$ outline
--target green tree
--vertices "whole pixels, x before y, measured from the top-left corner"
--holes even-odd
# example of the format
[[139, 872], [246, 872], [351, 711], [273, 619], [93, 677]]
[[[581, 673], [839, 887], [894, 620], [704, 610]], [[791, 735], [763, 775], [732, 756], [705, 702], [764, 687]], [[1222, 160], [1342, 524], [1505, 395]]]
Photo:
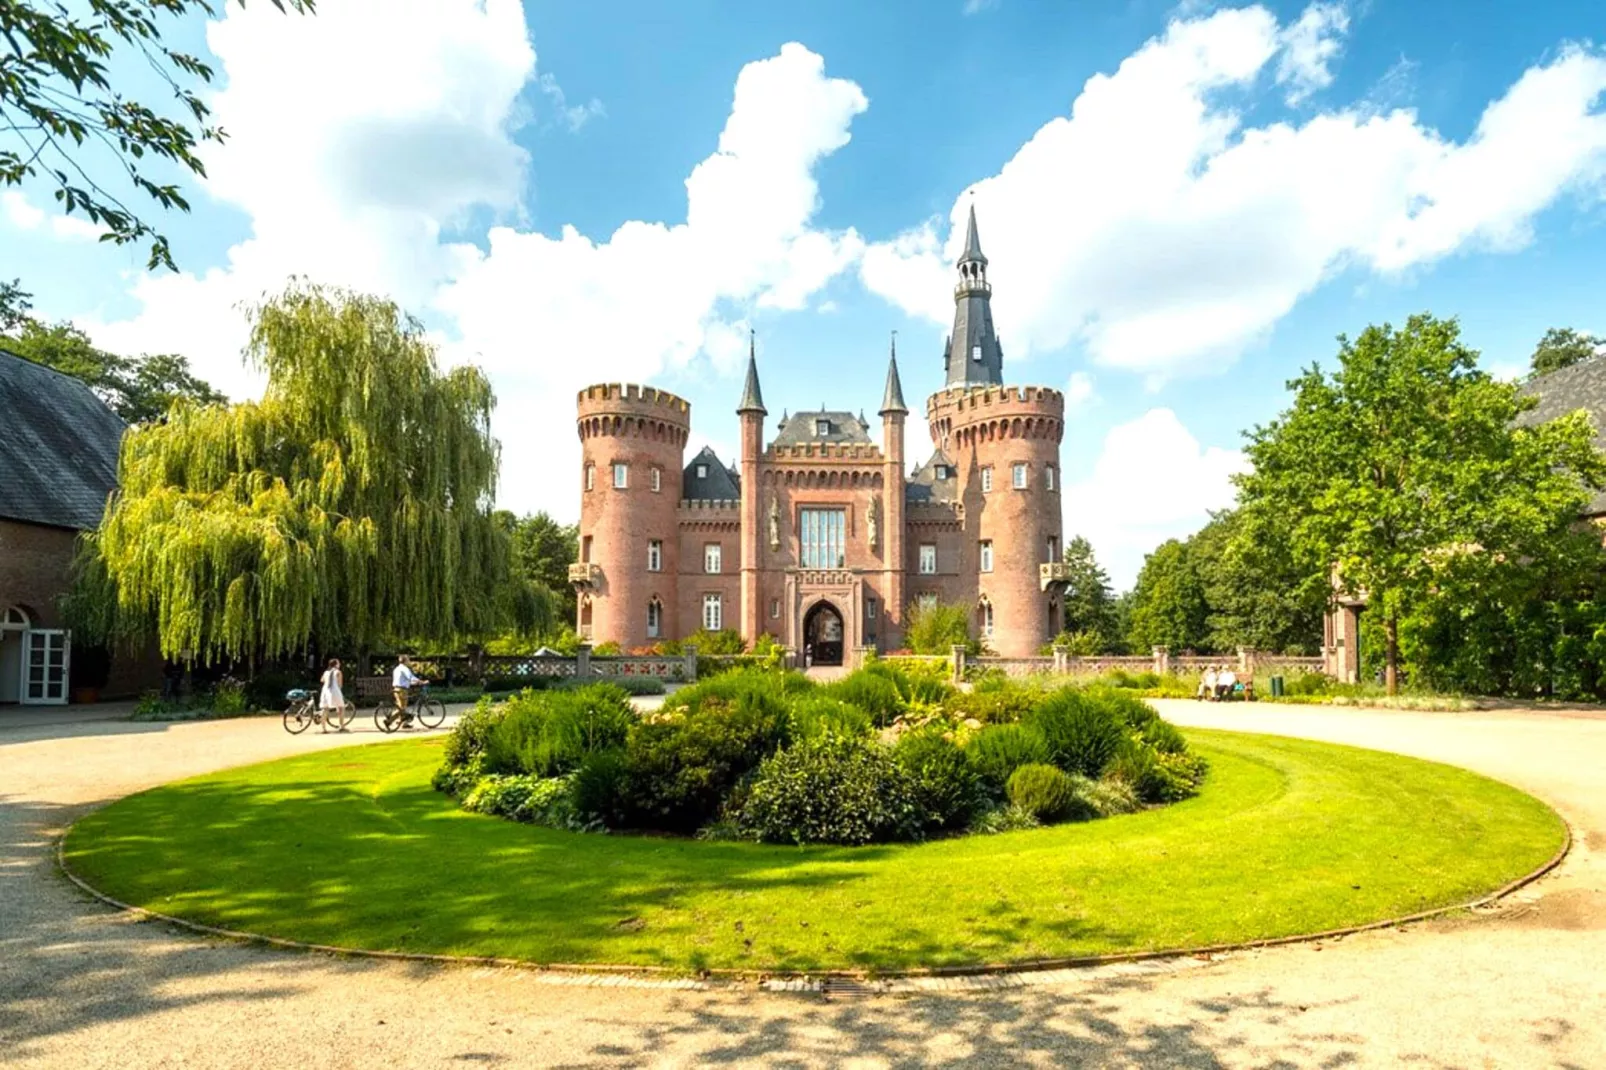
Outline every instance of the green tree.
[[1063, 552], [1063, 559], [1070, 571], [1070, 578], [1063, 595], [1064, 632], [1096, 637], [1100, 650], [1107, 649], [1116, 641], [1114, 597], [1109, 584], [1108, 574], [1098, 563], [1091, 542], [1079, 535], [1072, 538]]
[[[54, 186], [54, 197], [66, 213], [78, 213], [107, 228], [102, 239], [122, 244], [149, 239], [148, 267], [173, 266], [168, 241], [108, 187], [120, 171], [119, 184], [154, 201], [161, 209], [189, 209], [177, 185], [151, 176], [144, 166], [156, 159], [204, 177], [206, 170], [196, 152], [202, 142], [222, 142], [225, 132], [208, 124], [209, 107], [184, 81], [209, 84], [215, 72], [199, 58], [164, 45], [162, 19], [194, 13], [210, 16], [216, 12], [215, 0], [88, 0], [72, 5], [45, 0], [0, 0], [0, 187], [31, 180]], [[117, 63], [144, 61], [172, 94], [177, 118], [159, 113], [113, 85], [111, 71]], [[281, 11], [312, 12], [315, 0], [267, 0]]]
[[184, 356], [161, 354], [129, 358], [107, 353], [94, 347], [85, 333], [66, 322], [48, 326], [29, 316], [27, 297], [14, 287], [0, 298], [8, 304], [0, 307], [0, 318], [13, 324], [0, 335], [0, 348], [84, 381], [127, 423], [142, 423], [162, 419], [173, 401], [182, 398], [205, 404], [223, 402], [227, 398], [192, 373]]
[[578, 560], [578, 526], [560, 524], [544, 511], [520, 517], [504, 511], [497, 514], [498, 520], [510, 534], [513, 574], [525, 582], [546, 588], [556, 595], [566, 621], [573, 622], [575, 615], [576, 597], [568, 579], [568, 566]]
[[1128, 642], [1136, 651], [1143, 652], [1155, 646], [1165, 646], [1174, 651], [1206, 649], [1208, 642], [1208, 608], [1201, 579], [1186, 545], [1174, 538], [1162, 544], [1146, 557], [1132, 593]]
[[1576, 541], [1575, 520], [1606, 473], [1587, 414], [1576, 413], [1535, 427], [1516, 426], [1516, 417], [1536, 405], [1512, 384], [1494, 380], [1476, 369], [1477, 354], [1461, 343], [1457, 322], [1417, 314], [1399, 332], [1389, 325], [1368, 327], [1354, 342], [1340, 336], [1339, 369], [1330, 376], [1314, 365], [1291, 384], [1293, 407], [1248, 435], [1252, 471], [1238, 477], [1241, 507], [1263, 546], [1282, 548], [1305, 578], [1328, 577], [1333, 568], [1345, 588], [1368, 595], [1371, 615], [1382, 632], [1386, 683], [1391, 694], [1399, 687], [1401, 620], [1434, 593], [1455, 596], [1504, 584], [1513, 571], [1549, 561]]
[[1314, 653], [1319, 644], [1328, 589], [1320, 576], [1302, 575], [1285, 550], [1270, 537], [1258, 541], [1240, 511], [1223, 509], [1187, 541], [1189, 555], [1200, 578], [1208, 610], [1208, 645], [1215, 650], [1228, 651], [1241, 647], [1286, 653]]
[[964, 645], [972, 653], [980, 652], [980, 644], [971, 638], [969, 624], [972, 612], [963, 604], [932, 601], [915, 601], [907, 607], [905, 615], [904, 642], [913, 653], [929, 655], [948, 655], [954, 645]]
[[1538, 376], [1570, 366], [1592, 357], [1606, 342], [1600, 338], [1568, 328], [1550, 328], [1537, 345], [1531, 359], [1532, 374]]
[[226, 406], [175, 405], [166, 423], [135, 428], [125, 437], [119, 464], [120, 489], [98, 531], [86, 538], [80, 572], [79, 623], [126, 638], [154, 637], [167, 657], [273, 658], [308, 648], [359, 651], [396, 637], [435, 642], [489, 634], [514, 622], [530, 630], [552, 625], [552, 604], [540, 588], [511, 581], [508, 536], [490, 513], [499, 453], [488, 426], [495, 398], [482, 372], [468, 366], [441, 373], [421, 327], [388, 302], [319, 287], [295, 286], [255, 309], [248, 358], [268, 376], [263, 400]]

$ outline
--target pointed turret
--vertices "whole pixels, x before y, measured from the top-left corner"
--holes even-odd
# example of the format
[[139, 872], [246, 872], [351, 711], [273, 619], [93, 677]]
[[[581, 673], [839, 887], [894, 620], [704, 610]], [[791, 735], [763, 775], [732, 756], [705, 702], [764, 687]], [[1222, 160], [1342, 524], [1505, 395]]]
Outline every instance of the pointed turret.
[[768, 414], [763, 404], [756, 365], [756, 354], [753, 335], [750, 331], [750, 349], [749, 360], [744, 387], [737, 413], [755, 412], [761, 414]]
[[907, 414], [908, 410], [902, 393], [901, 382], [896, 361], [896, 332], [893, 332], [889, 365], [883, 400], [878, 414], [884, 416], [890, 413], [900, 413]]
[[954, 291], [956, 306], [954, 323], [945, 354], [947, 387], [1002, 384], [1002, 353], [993, 324], [990, 306], [991, 286], [987, 279], [987, 259], [981, 250], [975, 212], [973, 203], [969, 211], [964, 248], [956, 265], [959, 279]]
[[972, 202], [969, 209], [965, 248], [959, 263], [975, 262], [985, 266], [988, 262], [980, 247], [974, 203]]

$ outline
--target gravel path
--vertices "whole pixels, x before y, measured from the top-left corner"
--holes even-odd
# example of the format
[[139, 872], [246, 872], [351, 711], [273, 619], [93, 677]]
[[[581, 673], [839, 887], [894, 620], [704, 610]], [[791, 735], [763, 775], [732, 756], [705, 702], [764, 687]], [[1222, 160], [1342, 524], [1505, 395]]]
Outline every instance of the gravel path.
[[1161, 703], [1177, 723], [1272, 732], [1381, 748], [1462, 765], [1523, 787], [1552, 802], [1573, 826], [1576, 848], [1561, 869], [1484, 916], [1441, 921], [1314, 945], [1279, 948], [1150, 972], [1085, 971], [985, 991], [837, 999], [742, 990], [686, 991], [561, 983], [528, 971], [429, 967], [267, 951], [189, 937], [158, 924], [133, 922], [87, 899], [57, 873], [50, 855], [55, 835], [85, 809], [135, 790], [192, 774], [318, 748], [380, 739], [376, 732], [291, 738], [268, 719], [183, 724], [75, 723], [0, 729], [0, 1065], [25, 1067], [538, 1065], [763, 1063], [1186, 1066], [1310, 1066], [1367, 1065], [1600, 1067], [1606, 1064], [1606, 719], [1595, 715], [1378, 713], [1318, 708]]

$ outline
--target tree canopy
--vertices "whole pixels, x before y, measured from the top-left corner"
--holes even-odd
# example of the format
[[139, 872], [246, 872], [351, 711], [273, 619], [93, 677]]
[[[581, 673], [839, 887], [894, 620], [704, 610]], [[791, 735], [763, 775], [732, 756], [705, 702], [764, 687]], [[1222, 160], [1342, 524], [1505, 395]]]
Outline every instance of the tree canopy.
[[[106, 228], [102, 239], [120, 244], [149, 240], [148, 267], [174, 266], [168, 241], [123, 199], [131, 193], [145, 196], [163, 209], [189, 210], [179, 186], [146, 165], [162, 161], [197, 175], [206, 175], [197, 149], [205, 142], [223, 142], [226, 132], [209, 124], [209, 108], [186, 82], [209, 84], [215, 74], [206, 62], [163, 43], [163, 18], [216, 13], [216, 0], [88, 0], [72, 5], [44, 0], [0, 0], [0, 186], [15, 186], [31, 180], [48, 185], [65, 213], [82, 215]], [[112, 69], [120, 63], [144, 61], [172, 95], [177, 117], [160, 113], [113, 84]], [[313, 12], [315, 0], [266, 0], [281, 11]]]
[[86, 538], [80, 576], [79, 621], [124, 638], [154, 636], [166, 657], [269, 658], [308, 649], [359, 651], [395, 637], [445, 641], [500, 630], [511, 622], [533, 629], [551, 625], [553, 603], [544, 589], [510, 581], [509, 538], [490, 510], [498, 467], [498, 447], [488, 428], [495, 397], [482, 372], [469, 366], [441, 373], [421, 327], [387, 301], [297, 283], [255, 309], [248, 358], [268, 376], [263, 400], [224, 406], [178, 402], [165, 423], [134, 428], [125, 436], [119, 466], [120, 487], [99, 530]]
[[32, 317], [30, 298], [15, 282], [0, 284], [0, 348], [83, 381], [129, 424], [162, 419], [173, 401], [182, 398], [205, 404], [225, 401], [225, 397], [191, 372], [187, 359], [175, 354], [157, 354], [130, 358], [107, 353], [94, 347], [86, 334], [66, 321], [48, 326]]
[[1084, 537], [1079, 535], [1071, 538], [1063, 553], [1063, 561], [1069, 568], [1069, 580], [1063, 592], [1063, 631], [1079, 638], [1087, 653], [1097, 653], [1111, 648], [1118, 643], [1115, 602], [1107, 573], [1098, 562], [1092, 544]]
[[1431, 596], [1500, 589], [1518, 573], [1573, 552], [1589, 534], [1577, 531], [1577, 517], [1606, 473], [1587, 414], [1575, 413], [1534, 427], [1516, 421], [1537, 402], [1476, 369], [1477, 354], [1461, 342], [1457, 322], [1416, 315], [1402, 328], [1370, 326], [1353, 341], [1340, 336], [1337, 372], [1329, 375], [1314, 365], [1291, 383], [1293, 407], [1248, 435], [1251, 471], [1237, 477], [1244, 518], [1260, 545], [1284, 554], [1304, 577], [1335, 577], [1346, 590], [1365, 594], [1383, 639], [1386, 682], [1391, 693], [1399, 686], [1400, 620]]
[[1128, 641], [1139, 653], [1155, 646], [1164, 646], [1174, 651], [1205, 649], [1209, 641], [1208, 610], [1203, 584], [1188, 546], [1179, 540], [1171, 539], [1163, 543], [1146, 557], [1132, 592]]
[[560, 524], [544, 511], [519, 517], [508, 511], [498, 511], [495, 517], [508, 533], [511, 544], [511, 565], [515, 577], [526, 583], [543, 587], [556, 595], [564, 621], [572, 624], [575, 618], [576, 597], [568, 579], [568, 566], [578, 559], [578, 526]]
[[1547, 330], [1531, 357], [1531, 370], [1533, 375], [1541, 375], [1567, 367], [1592, 357], [1606, 344], [1606, 340], [1568, 328], [1552, 328]]

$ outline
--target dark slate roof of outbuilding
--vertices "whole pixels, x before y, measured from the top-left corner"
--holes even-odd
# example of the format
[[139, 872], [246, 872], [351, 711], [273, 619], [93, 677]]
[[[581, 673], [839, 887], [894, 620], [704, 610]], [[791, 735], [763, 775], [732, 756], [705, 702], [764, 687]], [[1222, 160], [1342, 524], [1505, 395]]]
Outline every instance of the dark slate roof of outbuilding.
[[[927, 462], [913, 473], [906, 482], [905, 501], [920, 503], [950, 503], [956, 501], [958, 496], [958, 480], [954, 465], [950, 458], [940, 448], [935, 451]], [[947, 479], [938, 480], [936, 469], [940, 465], [947, 467]]]
[[[812, 443], [857, 444], [872, 444], [867, 425], [860, 417], [845, 411], [821, 410], [795, 413], [781, 423], [773, 446], [791, 446]], [[829, 421], [829, 433], [824, 436], [817, 433], [816, 422], [821, 420]]]
[[[705, 446], [684, 469], [682, 496], [684, 500], [736, 500], [740, 499], [739, 476], [722, 462], [711, 447]], [[697, 467], [700, 463], [707, 465], [707, 475], [702, 477], [697, 476]]]
[[[1535, 409], [1519, 417], [1518, 423], [1522, 425], [1536, 425], [1581, 409], [1589, 413], [1596, 427], [1596, 446], [1606, 450], [1606, 394], [1606, 354], [1572, 365], [1533, 379], [1523, 385], [1522, 393], [1538, 397], [1539, 403]], [[1606, 491], [1598, 492], [1587, 508], [1587, 514], [1592, 516], [1606, 514]]]
[[0, 349], [0, 518], [87, 531], [99, 526], [109, 494], [115, 486], [119, 445], [127, 425], [81, 381]]

